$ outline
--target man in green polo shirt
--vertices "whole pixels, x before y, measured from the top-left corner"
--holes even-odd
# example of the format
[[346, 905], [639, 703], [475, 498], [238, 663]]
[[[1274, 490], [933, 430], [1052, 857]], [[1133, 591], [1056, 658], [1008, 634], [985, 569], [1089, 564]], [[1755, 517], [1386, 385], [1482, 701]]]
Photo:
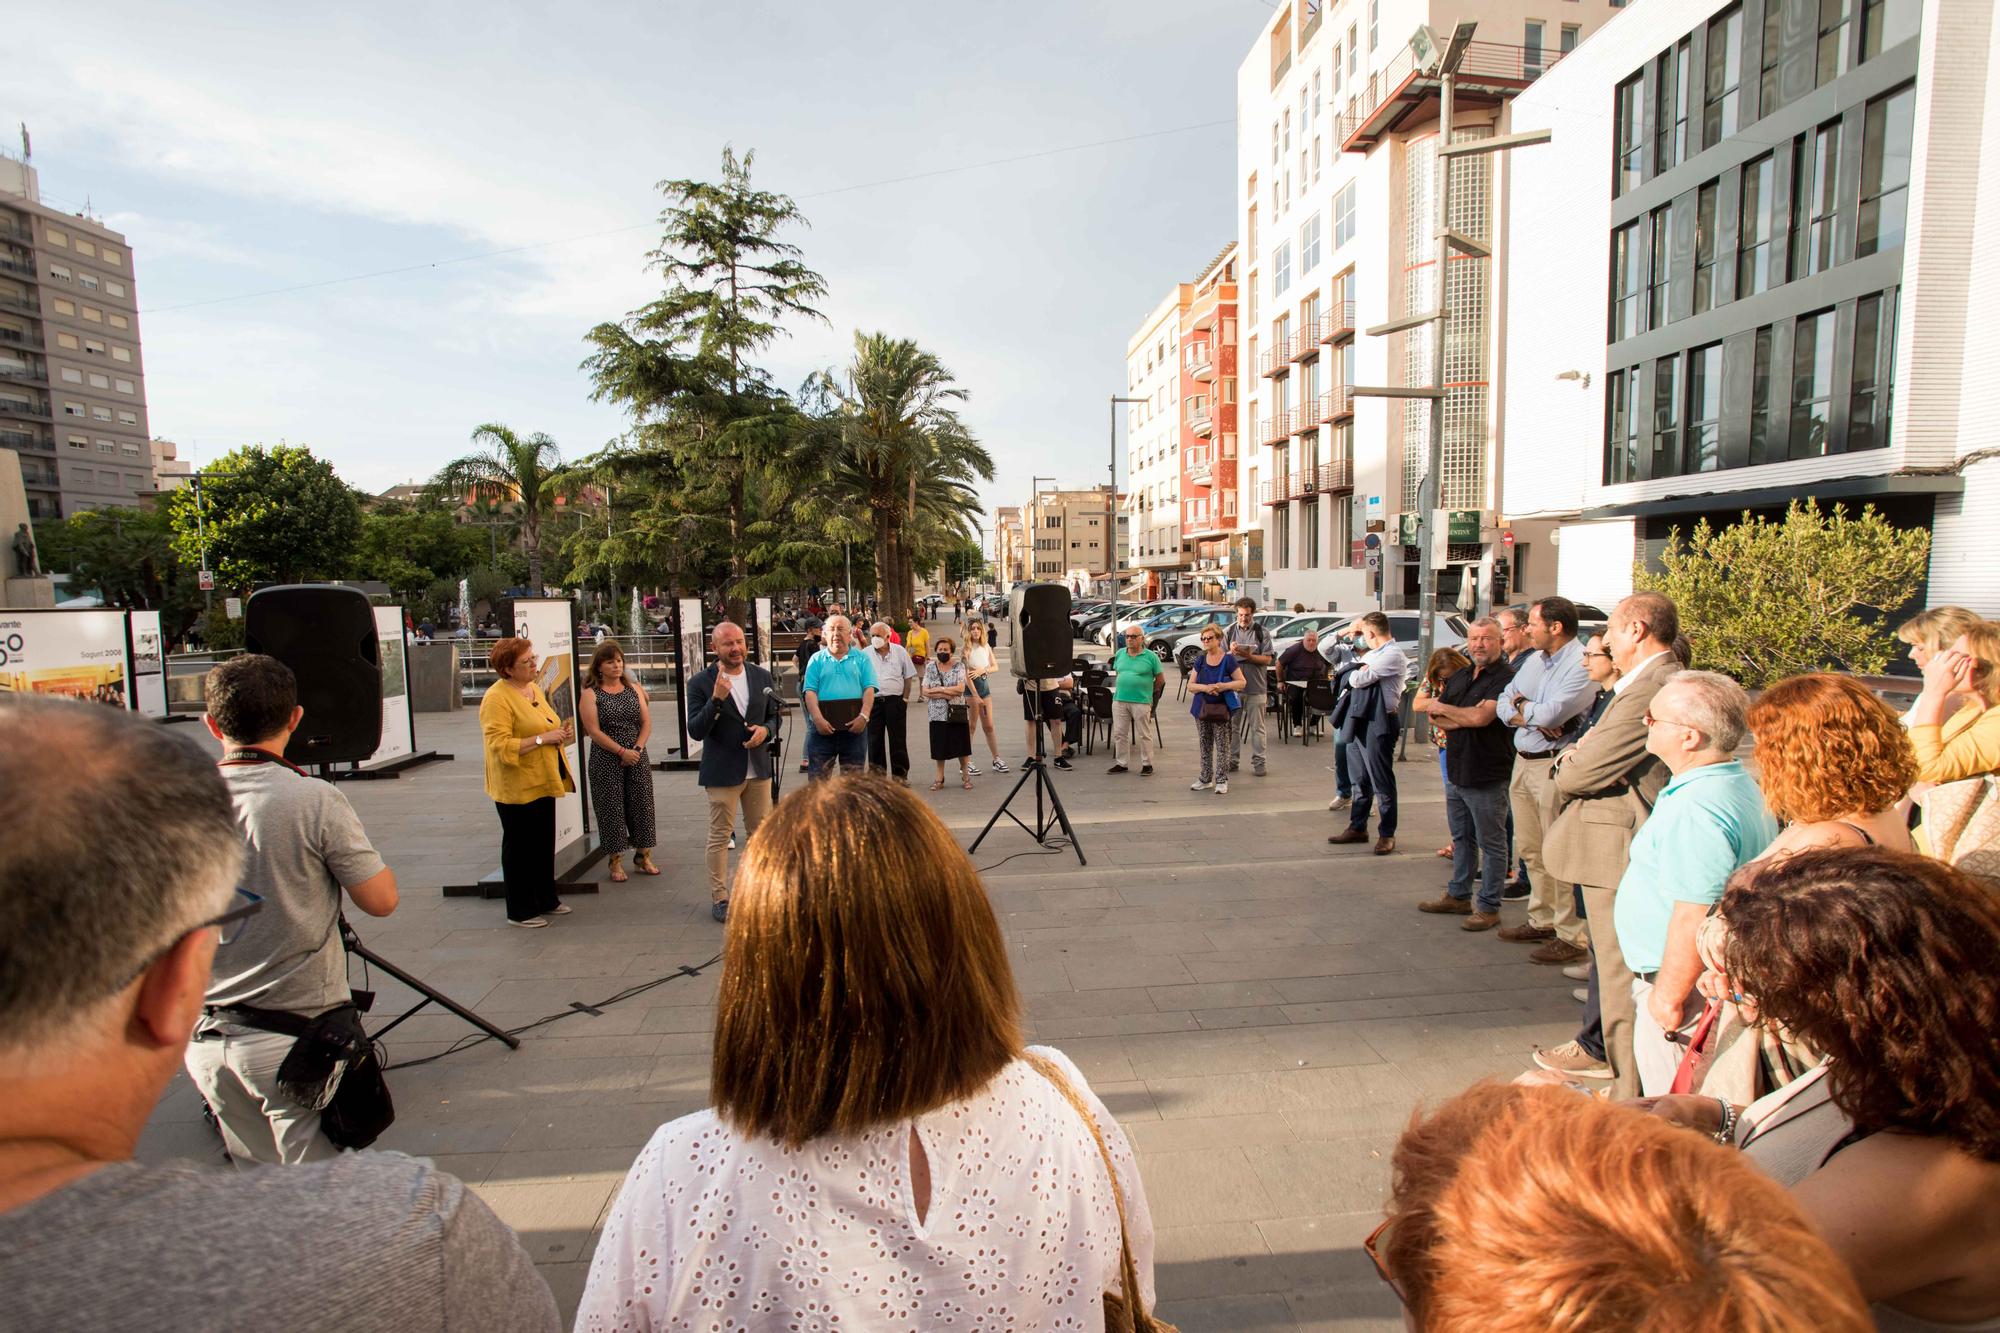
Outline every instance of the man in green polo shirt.
[[1113, 775], [1127, 772], [1132, 741], [1131, 734], [1136, 734], [1141, 761], [1141, 776], [1152, 776], [1154, 738], [1152, 716], [1155, 682], [1165, 671], [1160, 658], [1146, 646], [1143, 629], [1135, 625], [1125, 631], [1125, 647], [1114, 655], [1111, 665], [1116, 674], [1113, 695], [1113, 743], [1115, 763], [1107, 770]]
[[1720, 673], [1682, 671], [1660, 688], [1645, 716], [1648, 749], [1672, 774], [1650, 815], [1633, 836], [1629, 862], [1615, 893], [1614, 916], [1617, 943], [1634, 978], [1634, 1059], [1644, 1096], [1668, 1093], [1685, 1047], [1672, 1039], [1699, 1018], [1703, 1002], [1694, 987], [1702, 969], [1696, 945], [1698, 929], [1733, 873], [1763, 852], [1780, 832], [1755, 781], [1733, 755], [1745, 732], [1749, 699], [1739, 684]]

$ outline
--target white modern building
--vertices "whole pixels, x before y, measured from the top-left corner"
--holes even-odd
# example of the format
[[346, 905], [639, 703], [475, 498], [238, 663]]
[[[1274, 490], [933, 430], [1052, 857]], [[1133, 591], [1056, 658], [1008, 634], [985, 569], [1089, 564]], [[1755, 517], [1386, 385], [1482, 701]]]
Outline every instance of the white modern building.
[[[1413, 38], [1422, 26], [1444, 36], [1462, 19], [1479, 25], [1459, 70], [1453, 134], [1460, 139], [1507, 132], [1510, 102], [1621, 8], [1610, 0], [1341, 0], [1291, 0], [1278, 9], [1238, 71], [1238, 218], [1242, 283], [1241, 358], [1245, 425], [1239, 505], [1262, 518], [1265, 601], [1344, 609], [1411, 604], [1418, 579], [1412, 520], [1428, 454], [1428, 403], [1352, 395], [1351, 386], [1430, 385], [1432, 325], [1378, 339], [1366, 328], [1437, 307], [1432, 214], [1438, 157], [1438, 83]], [[1452, 229], [1491, 247], [1495, 258], [1457, 257], [1447, 280], [1444, 506], [1454, 514], [1442, 593], [1452, 596], [1462, 576], [1489, 566], [1502, 541], [1498, 523], [1502, 396], [1494, 371], [1500, 344], [1509, 156], [1462, 158], [1454, 168]]]
[[1977, 387], [2000, 355], [2000, 332], [1976, 312], [2000, 306], [2000, 165], [1986, 172], [1982, 150], [2000, 141], [2000, 26], [1991, 3], [1926, 0], [1640, 0], [1513, 103], [1514, 128], [1551, 128], [1552, 145], [1516, 154], [1508, 215], [1503, 500], [1523, 593], [1561, 592], [1603, 606], [1630, 589], [1634, 563], [1656, 555], [1673, 529], [1732, 522], [1745, 511], [1776, 517], [1794, 497], [1876, 507], [1894, 522], [1934, 533], [1926, 599], [2000, 615], [2000, 395]]
[[1181, 517], [1182, 426], [1181, 328], [1194, 291], [1191, 283], [1177, 283], [1142, 322], [1127, 344], [1127, 396], [1142, 401], [1126, 404], [1128, 497], [1127, 502], [1131, 567], [1139, 573], [1122, 594], [1168, 597], [1181, 595], [1190, 567], [1189, 551], [1183, 540]]

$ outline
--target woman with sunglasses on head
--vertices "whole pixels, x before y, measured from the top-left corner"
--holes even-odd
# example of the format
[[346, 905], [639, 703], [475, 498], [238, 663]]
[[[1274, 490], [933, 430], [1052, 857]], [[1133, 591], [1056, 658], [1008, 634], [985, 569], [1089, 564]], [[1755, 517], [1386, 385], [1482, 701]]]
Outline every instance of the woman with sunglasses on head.
[[1820, 848], [1750, 866], [1734, 877], [1718, 908], [1726, 929], [1720, 984], [1750, 1021], [1784, 1032], [1825, 1056], [1808, 1074], [1746, 1107], [1708, 1096], [1667, 1096], [1649, 1103], [1658, 1116], [1732, 1144], [1790, 1191], [1853, 1271], [1883, 1330], [2000, 1330], [2000, 1125], [2000, 900], [1981, 883], [1931, 858], [1876, 848]]
[[1222, 631], [1211, 624], [1200, 631], [1199, 637], [1203, 652], [1195, 659], [1189, 688], [1192, 698], [1189, 711], [1198, 724], [1199, 771], [1189, 790], [1200, 791], [1213, 788], [1219, 796], [1228, 794], [1228, 747], [1232, 733], [1234, 712], [1242, 706], [1240, 693], [1245, 687], [1245, 678], [1236, 658], [1224, 648]]
[[1363, 1246], [1404, 1307], [1406, 1326], [1432, 1333], [1862, 1333], [1873, 1328], [1853, 1277], [1785, 1190], [1727, 1151], [1621, 1105], [1559, 1087], [1503, 1085], [1487, 1081], [1414, 1118], [1394, 1150], [1387, 1216]]

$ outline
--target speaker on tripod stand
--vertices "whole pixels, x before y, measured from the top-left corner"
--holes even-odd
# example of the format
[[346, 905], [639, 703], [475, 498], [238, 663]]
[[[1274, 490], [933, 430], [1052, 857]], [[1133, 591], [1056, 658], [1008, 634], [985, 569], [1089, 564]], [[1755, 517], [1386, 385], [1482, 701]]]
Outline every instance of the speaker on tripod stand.
[[[1044, 752], [1043, 702], [1040, 680], [1067, 675], [1071, 669], [1073, 643], [1069, 618], [1072, 607], [1070, 590], [1059, 583], [1016, 585], [1009, 595], [1010, 643], [1010, 673], [1022, 680], [1034, 717], [1034, 754], [1023, 763], [1020, 777], [968, 850], [975, 851], [1004, 814], [1045, 846], [1052, 828], [1059, 827], [1082, 865], [1088, 862], [1047, 769]], [[1035, 818], [1032, 826], [1011, 810], [1012, 801], [1031, 781], [1035, 791]]]
[[245, 606], [245, 651], [273, 656], [293, 671], [304, 716], [286, 749], [285, 759], [302, 767], [366, 761], [381, 744], [382, 678], [380, 647], [371, 604], [358, 589], [326, 584], [297, 584], [267, 587], [254, 592]]

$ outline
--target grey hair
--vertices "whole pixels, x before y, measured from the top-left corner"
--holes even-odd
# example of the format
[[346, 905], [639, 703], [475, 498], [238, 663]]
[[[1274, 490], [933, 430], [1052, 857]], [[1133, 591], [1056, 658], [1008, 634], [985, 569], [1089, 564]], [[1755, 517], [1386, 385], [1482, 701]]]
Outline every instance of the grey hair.
[[1495, 616], [1489, 615], [1475, 618], [1469, 622], [1468, 628], [1489, 628], [1496, 632], [1501, 632], [1501, 628]]
[[66, 1033], [198, 923], [221, 910], [240, 876], [245, 845], [227, 788], [213, 761], [196, 743], [136, 714], [84, 702], [0, 696], [0, 788], [10, 799], [7, 837], [0, 839], [0, 1050], [34, 1049]]
[[1660, 694], [1671, 692], [1676, 704], [1676, 720], [1699, 731], [1712, 749], [1725, 754], [1734, 753], [1747, 731], [1748, 694], [1736, 680], [1718, 672], [1685, 670], [1675, 674], [1661, 687]]

